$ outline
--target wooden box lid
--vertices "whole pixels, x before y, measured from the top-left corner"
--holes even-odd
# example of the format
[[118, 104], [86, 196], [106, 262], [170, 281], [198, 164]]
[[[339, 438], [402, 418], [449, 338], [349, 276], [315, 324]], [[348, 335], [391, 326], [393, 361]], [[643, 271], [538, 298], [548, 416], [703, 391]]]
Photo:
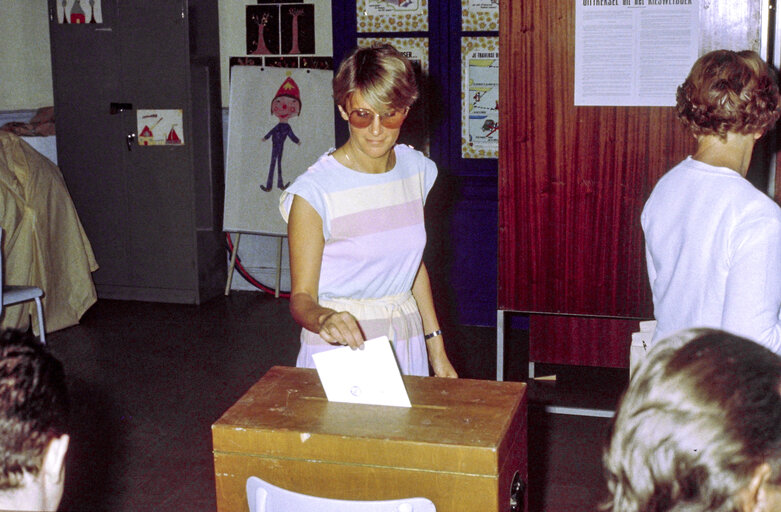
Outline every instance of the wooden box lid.
[[515, 431], [525, 427], [525, 383], [404, 376], [403, 379], [413, 406], [409, 408], [338, 403], [327, 401], [316, 370], [275, 366], [212, 425], [214, 452], [356, 464], [365, 464], [489, 475], [496, 475], [507, 455]]

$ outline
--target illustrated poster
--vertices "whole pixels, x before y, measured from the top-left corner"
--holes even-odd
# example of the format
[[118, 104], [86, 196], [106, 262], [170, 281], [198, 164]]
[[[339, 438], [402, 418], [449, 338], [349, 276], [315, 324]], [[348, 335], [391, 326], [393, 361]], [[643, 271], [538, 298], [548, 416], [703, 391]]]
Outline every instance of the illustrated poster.
[[57, 14], [57, 19], [59, 24], [99, 24], [103, 23], [101, 4], [101, 0], [56, 0]]
[[220, 53], [222, 61], [220, 65], [222, 105], [225, 109], [229, 106], [230, 84], [230, 70], [237, 65], [254, 65], [272, 67], [322, 69], [332, 69], [333, 40], [331, 16], [332, 8], [331, 0], [292, 0], [288, 1], [266, 0], [218, 0]]
[[234, 66], [231, 72], [230, 107], [229, 113], [225, 187], [224, 231], [273, 235], [286, 235], [287, 227], [279, 211], [280, 193], [324, 153], [334, 146], [334, 111], [331, 82], [334, 74], [331, 70], [271, 68], [256, 66]]
[[183, 111], [180, 109], [168, 109], [164, 110], [156, 109], [137, 109], [137, 143], [142, 146], [159, 145], [185, 145], [183, 123]]
[[297, 3], [299, 4], [272, 4], [250, 5], [246, 6], [246, 54], [251, 55], [290, 55], [311, 54], [315, 52], [315, 4]]
[[361, 33], [370, 32], [395, 32], [428, 31], [428, 0], [356, 0], [357, 32]]
[[467, 37], [462, 40], [462, 158], [497, 158], [499, 138], [499, 66], [498, 37]]

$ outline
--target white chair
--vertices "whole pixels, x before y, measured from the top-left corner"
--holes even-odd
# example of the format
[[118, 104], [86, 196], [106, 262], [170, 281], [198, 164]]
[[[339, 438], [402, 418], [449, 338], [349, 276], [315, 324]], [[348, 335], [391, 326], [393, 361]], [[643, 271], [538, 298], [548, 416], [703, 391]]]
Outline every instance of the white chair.
[[[42, 302], [43, 291], [40, 287], [32, 286], [6, 285], [4, 282], [2, 250], [0, 250], [0, 285], [2, 286], [2, 299], [0, 302], [0, 317], [5, 306], [34, 300], [36, 304], [40, 341], [45, 344], [45, 332]], [[3, 231], [0, 227], [0, 249], [2, 248]]]
[[293, 512], [302, 511], [325, 512], [437, 512], [434, 504], [428, 499], [419, 497], [403, 499], [379, 501], [359, 501], [331, 499], [300, 494], [277, 487], [259, 478], [253, 476], [248, 478], [246, 487], [249, 507], [250, 512]]

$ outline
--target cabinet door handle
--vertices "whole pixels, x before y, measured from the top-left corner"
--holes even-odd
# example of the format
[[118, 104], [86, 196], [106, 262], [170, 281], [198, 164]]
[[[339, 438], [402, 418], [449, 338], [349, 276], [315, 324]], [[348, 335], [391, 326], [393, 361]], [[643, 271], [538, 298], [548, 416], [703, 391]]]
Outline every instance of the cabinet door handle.
[[127, 147], [128, 151], [132, 151], [132, 145], [136, 138], [136, 134], [135, 133], [131, 133], [127, 135], [126, 140]]

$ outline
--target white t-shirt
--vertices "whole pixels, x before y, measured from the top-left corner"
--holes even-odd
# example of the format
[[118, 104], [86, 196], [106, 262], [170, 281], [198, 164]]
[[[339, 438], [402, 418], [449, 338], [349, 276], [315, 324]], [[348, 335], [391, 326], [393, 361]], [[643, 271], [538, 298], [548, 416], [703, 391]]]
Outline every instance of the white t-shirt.
[[320, 298], [345, 298], [358, 299], [387, 297], [410, 291], [419, 267], [426, 242], [424, 218], [424, 202], [437, 176], [436, 165], [420, 152], [404, 145], [397, 145], [394, 149], [396, 157], [396, 165], [388, 172], [376, 174], [358, 172], [344, 166], [328, 153], [324, 154], [283, 193], [280, 199], [281, 212], [286, 222], [294, 194], [302, 197], [317, 211], [323, 222], [324, 247], [318, 289]]

